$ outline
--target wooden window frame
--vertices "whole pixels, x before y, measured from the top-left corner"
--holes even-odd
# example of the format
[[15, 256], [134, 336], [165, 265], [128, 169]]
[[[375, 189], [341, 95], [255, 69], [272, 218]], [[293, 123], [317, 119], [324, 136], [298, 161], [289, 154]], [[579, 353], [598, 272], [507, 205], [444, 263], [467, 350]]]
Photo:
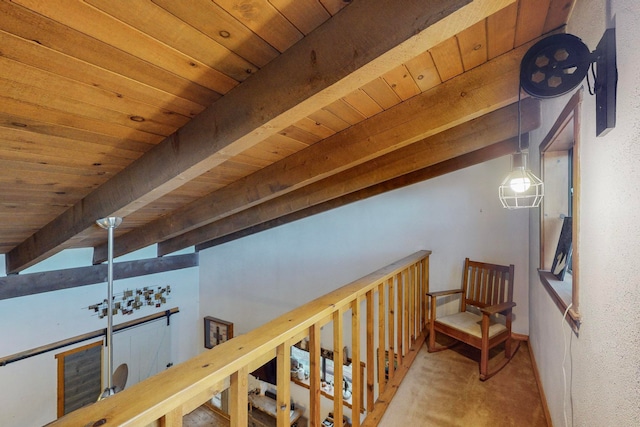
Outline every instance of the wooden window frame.
[[[542, 178], [545, 183], [545, 196], [540, 211], [540, 258], [539, 275], [543, 285], [556, 305], [562, 313], [567, 313], [566, 319], [574, 332], [578, 334], [580, 323], [579, 288], [579, 240], [580, 236], [579, 223], [580, 179], [580, 119], [584, 88], [581, 87], [570, 99], [541, 143], [539, 148], [540, 154], [540, 167]], [[571, 162], [568, 167], [573, 187], [572, 198], [568, 194], [570, 189], [564, 188], [571, 203], [568, 212], [572, 218], [572, 240], [573, 250], [571, 271], [565, 275], [565, 279], [561, 281], [549, 271], [551, 266], [544, 262], [549, 258], [549, 252], [554, 253], [557, 243], [557, 237], [549, 242], [545, 232], [545, 218], [547, 211], [545, 207], [545, 201], [553, 190], [554, 181], [545, 176], [545, 159], [551, 157], [552, 152], [566, 152], [567, 161]], [[571, 289], [570, 293], [565, 291]]]

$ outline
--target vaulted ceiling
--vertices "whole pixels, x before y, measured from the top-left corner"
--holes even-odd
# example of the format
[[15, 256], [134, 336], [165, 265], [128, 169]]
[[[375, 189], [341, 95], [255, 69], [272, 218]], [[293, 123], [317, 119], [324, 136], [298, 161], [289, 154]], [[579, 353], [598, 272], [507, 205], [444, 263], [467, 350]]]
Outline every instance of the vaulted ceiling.
[[[106, 233], [94, 224], [96, 219], [117, 214], [125, 219], [116, 231], [115, 256], [157, 243], [159, 256], [192, 246], [203, 248], [506, 154], [517, 149], [517, 104], [520, 61], [532, 41], [565, 25], [574, 0], [131, 0], [0, 0], [0, 253], [6, 254], [7, 273], [18, 272], [66, 248], [94, 247], [94, 263], [106, 260]], [[523, 133], [539, 125], [539, 102], [529, 99], [522, 101]]]

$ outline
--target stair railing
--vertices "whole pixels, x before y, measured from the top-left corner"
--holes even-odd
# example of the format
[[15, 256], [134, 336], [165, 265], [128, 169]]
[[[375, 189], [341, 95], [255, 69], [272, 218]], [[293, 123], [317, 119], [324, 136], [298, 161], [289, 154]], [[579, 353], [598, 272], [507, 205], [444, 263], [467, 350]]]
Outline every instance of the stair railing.
[[[68, 414], [49, 425], [56, 426], [137, 426], [158, 425], [162, 427], [182, 426], [182, 417], [224, 390], [229, 389], [229, 412], [232, 427], [248, 426], [248, 374], [277, 356], [277, 427], [290, 427], [290, 367], [291, 346], [307, 337], [309, 343], [310, 381], [308, 409], [310, 426], [320, 427], [326, 415], [320, 413], [321, 388], [320, 371], [320, 328], [333, 323], [333, 359], [340, 362], [343, 356], [344, 313], [351, 311], [351, 366], [361, 366], [361, 353], [364, 353], [366, 383], [361, 379], [361, 369], [352, 369], [352, 426], [376, 426], [426, 337], [428, 314], [425, 294], [429, 289], [429, 251], [419, 251], [301, 306], [246, 334], [238, 336], [108, 398]], [[343, 427], [343, 402], [339, 394], [334, 400], [333, 415], [335, 427]], [[334, 384], [342, 384], [342, 369], [334, 369]]]

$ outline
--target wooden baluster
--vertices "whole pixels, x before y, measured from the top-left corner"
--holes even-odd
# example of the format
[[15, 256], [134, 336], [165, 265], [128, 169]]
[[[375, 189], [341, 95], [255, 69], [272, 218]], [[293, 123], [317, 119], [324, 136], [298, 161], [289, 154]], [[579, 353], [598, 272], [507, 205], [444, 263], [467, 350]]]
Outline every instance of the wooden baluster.
[[248, 425], [248, 374], [249, 376], [248, 368], [245, 366], [235, 373], [232, 374], [230, 380], [230, 427], [243, 427]]
[[[362, 406], [361, 398], [362, 394], [361, 383], [360, 350], [361, 345], [360, 330], [360, 306], [363, 298], [359, 295], [352, 303], [351, 307], [352, 311], [352, 397], [352, 427], [360, 427], [360, 410]], [[340, 392], [336, 398], [341, 401], [343, 400]]]
[[321, 341], [320, 326], [316, 323], [309, 328], [309, 332], [310, 382], [310, 400], [309, 409], [310, 423], [311, 427], [321, 427], [321, 409], [320, 405], [321, 401], [320, 382], [320, 353]]
[[366, 369], [367, 385], [366, 410], [371, 411], [374, 404], [374, 374], [375, 342], [374, 319], [374, 290], [369, 290], [366, 295], [366, 340]]
[[[83, 425], [92, 420], [92, 424], [110, 414], [109, 425], [128, 425], [138, 422], [170, 427], [183, 426], [182, 415], [189, 412], [226, 387], [225, 383], [233, 371], [232, 386], [224, 390], [230, 397], [233, 425], [244, 425], [242, 408], [247, 406], [246, 397], [248, 384], [244, 384], [247, 372], [258, 368], [276, 355], [278, 398], [276, 402], [277, 427], [287, 427], [291, 421], [290, 404], [290, 366], [291, 344], [309, 335], [310, 341], [310, 402], [311, 426], [321, 427], [320, 394], [320, 326], [334, 321], [334, 354], [337, 366], [335, 382], [338, 386], [338, 399], [334, 400], [334, 414], [337, 427], [343, 424], [343, 402], [339, 397], [343, 377], [340, 368], [343, 357], [343, 324], [345, 311], [355, 299], [367, 298], [366, 309], [371, 318], [367, 318], [367, 375], [373, 378], [373, 393], [375, 401], [375, 354], [369, 346], [375, 346], [374, 318], [375, 292], [378, 291], [378, 399], [384, 399], [371, 409], [371, 398], [367, 396], [368, 415], [374, 415], [375, 420], [381, 414], [395, 391], [385, 380], [385, 360], [388, 364], [390, 380], [405, 375], [406, 367], [395, 369], [414, 359], [415, 352], [408, 352], [403, 362], [404, 333], [409, 330], [406, 306], [414, 295], [406, 286], [420, 277], [422, 290], [413, 285], [421, 299], [429, 288], [429, 252], [425, 251], [410, 256], [371, 275], [308, 303], [244, 335], [234, 338], [234, 342], [223, 343], [213, 349], [145, 381], [143, 389], [144, 399], [131, 399], [128, 389], [97, 405], [91, 405], [68, 414], [53, 425]], [[356, 410], [364, 404], [362, 378], [363, 372], [360, 368], [361, 334], [354, 333], [354, 375]], [[352, 321], [359, 325], [361, 309], [360, 303], [354, 310]], [[154, 391], [161, 388], [168, 389], [172, 395], [160, 397]], [[426, 301], [422, 298], [422, 318], [429, 316]], [[125, 412], [112, 409], [125, 406], [129, 409]], [[309, 327], [312, 316], [317, 323]], [[387, 277], [384, 283], [379, 283], [380, 277]], [[422, 263], [420, 269], [412, 266], [417, 263]], [[417, 311], [412, 317], [417, 320]], [[362, 327], [351, 325], [356, 330]]]
[[403, 303], [404, 301], [403, 310], [403, 331], [404, 335], [403, 346], [403, 351], [402, 353], [404, 357], [408, 353], [410, 346], [410, 340], [409, 336], [410, 326], [410, 320], [409, 316], [410, 312], [410, 285], [409, 268], [403, 272], [404, 289], [403, 287], [404, 294]]
[[182, 406], [176, 408], [169, 412], [159, 419], [159, 427], [183, 427], [183, 421]]
[[388, 320], [389, 324], [388, 331], [388, 339], [389, 347], [387, 359], [388, 365], [388, 378], [389, 382], [393, 378], [395, 367], [394, 360], [395, 362], [395, 354], [394, 350], [395, 344], [395, 317], [396, 295], [394, 278], [391, 278], [389, 282], [389, 293], [388, 314], [389, 312]]
[[277, 357], [277, 398], [276, 403], [277, 423], [277, 427], [290, 427], [290, 390], [291, 352], [291, 345], [287, 340], [284, 343], [278, 346], [276, 351]]
[[414, 265], [414, 308], [415, 316], [414, 320], [415, 324], [415, 331], [414, 336], [417, 338], [421, 331], [420, 322], [420, 300], [421, 302], [420, 293], [421, 289], [420, 276], [420, 263]]
[[414, 340], [415, 336], [415, 275], [414, 266], [410, 266], [408, 270], [408, 277], [409, 297], [408, 330], [409, 340], [411, 340], [407, 342], [407, 347], [408, 349], [412, 348], [412, 344]]
[[[378, 287], [378, 366], [378, 374], [377, 378], [378, 386], [378, 397], [382, 394], [384, 390], [386, 382], [385, 377], [385, 365], [386, 333], [385, 310], [386, 290], [388, 287], [388, 282], [393, 279], [388, 279], [387, 284], [381, 283]], [[374, 410], [372, 406], [369, 410], [370, 411]]]
[[334, 377], [334, 427], [343, 427], [343, 404], [341, 396], [341, 387], [343, 379], [342, 365], [343, 339], [343, 313], [342, 309], [339, 309], [333, 313], [333, 339], [334, 347], [333, 351]]
[[396, 354], [398, 366], [401, 366], [404, 352], [403, 342], [404, 332], [404, 327], [403, 323], [404, 315], [404, 288], [403, 273], [401, 272], [397, 274], [397, 304], [396, 308], [397, 332], [396, 336], [397, 340], [396, 350]]

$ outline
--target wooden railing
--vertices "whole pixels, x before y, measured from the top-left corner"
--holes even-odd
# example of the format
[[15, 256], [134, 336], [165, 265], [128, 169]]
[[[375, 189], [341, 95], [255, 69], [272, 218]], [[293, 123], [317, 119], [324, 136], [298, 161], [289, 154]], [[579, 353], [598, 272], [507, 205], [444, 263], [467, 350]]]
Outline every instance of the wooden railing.
[[[397, 387], [424, 341], [428, 316], [425, 294], [428, 290], [429, 262], [430, 251], [420, 251], [297, 308], [246, 334], [237, 337], [97, 403], [68, 414], [51, 424], [57, 426], [136, 426], [159, 425], [165, 427], [182, 426], [182, 417], [210, 399], [216, 394], [228, 388], [231, 427], [247, 427], [248, 387], [248, 374], [276, 356], [277, 360], [277, 423], [279, 427], [289, 426], [290, 402], [290, 346], [308, 336], [310, 360], [309, 420], [311, 426], [319, 427], [326, 414], [320, 414], [321, 385], [320, 380], [320, 328], [332, 322], [334, 360], [342, 361], [344, 314], [351, 310], [351, 345], [353, 366], [360, 366], [361, 348], [365, 348], [366, 382], [364, 394], [359, 388], [362, 383], [360, 369], [352, 369], [352, 426], [377, 425]], [[341, 398], [335, 398], [333, 412], [336, 427], [342, 427], [343, 404]], [[342, 384], [342, 370], [334, 369], [334, 384]], [[357, 415], [364, 410], [366, 417], [362, 423]], [[365, 325], [366, 335], [361, 339], [361, 324]], [[366, 402], [360, 402], [362, 394]]]

